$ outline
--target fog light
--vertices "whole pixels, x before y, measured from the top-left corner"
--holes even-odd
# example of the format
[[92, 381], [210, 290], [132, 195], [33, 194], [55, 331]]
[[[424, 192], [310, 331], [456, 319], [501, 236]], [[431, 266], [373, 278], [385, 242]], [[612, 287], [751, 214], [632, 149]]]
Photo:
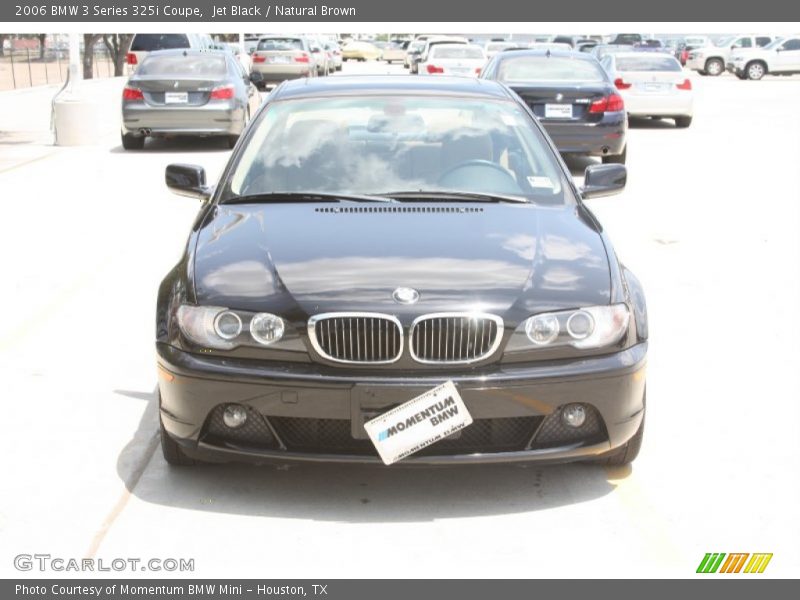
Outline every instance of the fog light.
[[223, 421], [226, 426], [233, 429], [240, 427], [247, 421], [247, 412], [244, 407], [237, 405], [230, 405], [225, 408], [223, 415]]
[[568, 426], [578, 428], [582, 426], [586, 419], [586, 412], [584, 407], [579, 404], [571, 404], [562, 408], [561, 416], [564, 423]]

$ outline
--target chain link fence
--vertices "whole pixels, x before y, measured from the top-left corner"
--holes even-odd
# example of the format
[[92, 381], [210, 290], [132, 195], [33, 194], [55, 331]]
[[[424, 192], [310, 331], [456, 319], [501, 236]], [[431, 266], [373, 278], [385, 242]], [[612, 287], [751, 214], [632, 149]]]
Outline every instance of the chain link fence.
[[[38, 39], [6, 39], [0, 61], [0, 91], [63, 83], [66, 79], [69, 67], [69, 55], [68, 44], [64, 36], [48, 35], [43, 50]], [[91, 68], [92, 78], [105, 78], [114, 76], [114, 58], [101, 40], [89, 48], [93, 58]], [[81, 45], [81, 59], [80, 68], [83, 73], [86, 48]]]

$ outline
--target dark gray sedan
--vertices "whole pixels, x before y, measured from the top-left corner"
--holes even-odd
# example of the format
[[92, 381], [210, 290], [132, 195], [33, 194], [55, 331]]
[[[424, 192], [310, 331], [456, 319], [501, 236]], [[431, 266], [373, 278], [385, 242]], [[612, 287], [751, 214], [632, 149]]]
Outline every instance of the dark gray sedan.
[[127, 150], [143, 148], [146, 138], [166, 135], [226, 136], [230, 147], [234, 145], [249, 119], [260, 105], [260, 96], [250, 76], [233, 56], [225, 52], [201, 50], [167, 50], [150, 53], [126, 84], [122, 97], [122, 146]]

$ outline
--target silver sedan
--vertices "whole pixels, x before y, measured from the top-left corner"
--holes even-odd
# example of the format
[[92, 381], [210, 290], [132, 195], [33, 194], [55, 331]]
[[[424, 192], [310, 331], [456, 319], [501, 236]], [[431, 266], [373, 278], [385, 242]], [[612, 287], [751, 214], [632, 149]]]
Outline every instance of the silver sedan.
[[251, 78], [259, 79], [258, 75], [250, 76], [236, 59], [228, 52], [200, 50], [166, 50], [150, 53], [127, 83], [122, 95], [122, 147], [127, 150], [143, 148], [146, 138], [166, 135], [225, 136], [232, 148], [251, 116], [260, 105], [260, 96]]

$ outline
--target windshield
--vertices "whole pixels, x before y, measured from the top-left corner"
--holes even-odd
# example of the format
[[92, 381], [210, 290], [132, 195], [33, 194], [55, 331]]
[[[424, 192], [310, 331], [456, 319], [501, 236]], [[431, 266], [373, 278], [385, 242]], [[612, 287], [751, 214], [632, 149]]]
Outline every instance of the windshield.
[[190, 48], [190, 44], [187, 35], [183, 34], [137, 34], [132, 41], [130, 49], [132, 52], [147, 51], [154, 51], [168, 49], [185, 49]]
[[553, 56], [517, 56], [504, 59], [500, 64], [498, 70], [498, 80], [504, 82], [562, 81], [595, 83], [606, 81], [602, 69], [596, 61]]
[[432, 58], [443, 59], [484, 59], [484, 54], [481, 48], [475, 46], [457, 45], [447, 44], [433, 47], [431, 53]]
[[171, 53], [167, 55], [149, 55], [143, 62], [137, 71], [137, 75], [144, 76], [206, 77], [217, 77], [224, 76], [227, 71], [224, 56], [217, 54], [199, 54]]
[[618, 71], [681, 71], [682, 67], [677, 60], [669, 56], [647, 55], [639, 56], [618, 56], [616, 59], [616, 66]]
[[526, 112], [514, 102], [484, 98], [374, 95], [365, 97], [330, 97], [273, 102], [261, 115], [222, 193], [222, 202], [241, 196], [294, 192], [310, 192], [371, 195], [389, 195], [393, 192], [453, 191], [514, 196], [539, 203], [564, 204], [566, 181], [556, 157]]
[[717, 41], [715, 45], [718, 47], [723, 47], [730, 46], [737, 38], [734, 36], [729, 36], [721, 38]]
[[296, 38], [268, 38], [260, 40], [257, 49], [260, 51], [284, 51], [303, 50], [304, 48], [302, 39]]

